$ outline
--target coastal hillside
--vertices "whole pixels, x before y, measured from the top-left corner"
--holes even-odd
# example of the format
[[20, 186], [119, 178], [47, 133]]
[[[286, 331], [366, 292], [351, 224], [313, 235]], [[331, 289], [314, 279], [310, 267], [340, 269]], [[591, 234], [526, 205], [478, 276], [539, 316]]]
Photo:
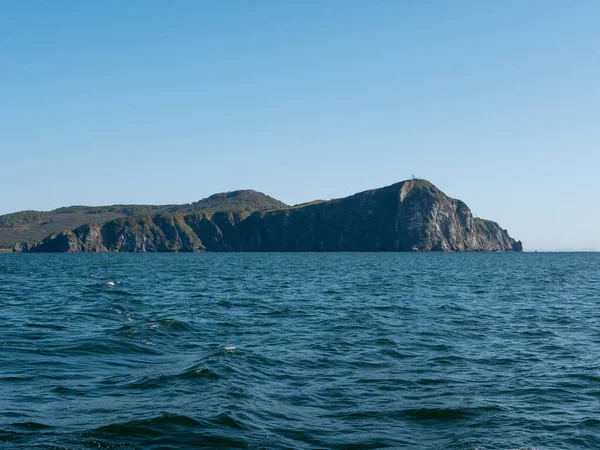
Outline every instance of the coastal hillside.
[[249, 190], [238, 190], [233, 192], [219, 193], [190, 204], [174, 205], [117, 205], [92, 207], [88, 206], [77, 206], [65, 207], [49, 211], [24, 211], [0, 216], [0, 248], [11, 248], [18, 243], [32, 243], [40, 240], [52, 233], [76, 228], [88, 223], [102, 224], [120, 217], [128, 217], [136, 215], [146, 215], [203, 212], [211, 213], [217, 211], [233, 212], [243, 214], [264, 210], [286, 207], [284, 203], [260, 192]]
[[34, 245], [16, 246], [17, 251], [40, 252], [138, 252], [261, 251], [522, 251], [522, 243], [514, 239], [495, 222], [474, 218], [468, 206], [461, 201], [448, 197], [427, 180], [408, 180], [386, 187], [362, 192], [345, 198], [249, 213], [236, 211], [201, 211], [138, 215], [111, 220], [102, 225], [87, 224], [70, 231], [54, 233]]

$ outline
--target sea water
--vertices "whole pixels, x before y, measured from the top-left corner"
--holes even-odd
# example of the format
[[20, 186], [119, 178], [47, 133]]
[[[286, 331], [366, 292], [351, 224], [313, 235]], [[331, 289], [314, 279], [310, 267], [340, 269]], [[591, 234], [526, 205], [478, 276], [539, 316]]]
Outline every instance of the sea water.
[[0, 254], [0, 448], [112, 449], [219, 448], [372, 448], [443, 449], [600, 449], [600, 253], [457, 254], [381, 253], [278, 253], [199, 254]]

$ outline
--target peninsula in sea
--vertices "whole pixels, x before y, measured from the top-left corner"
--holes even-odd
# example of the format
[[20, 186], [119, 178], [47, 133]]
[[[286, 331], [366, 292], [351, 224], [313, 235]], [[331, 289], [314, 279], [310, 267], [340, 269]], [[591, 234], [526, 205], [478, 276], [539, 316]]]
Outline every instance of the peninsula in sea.
[[[192, 204], [159, 206], [123, 205], [104, 207], [72, 207], [46, 212], [29, 211], [0, 216], [0, 238], [11, 243], [15, 252], [190, 252], [213, 251], [221, 252], [346, 251], [523, 251], [522, 243], [514, 239], [495, 222], [476, 218], [465, 203], [446, 195], [427, 180], [412, 179], [381, 188], [358, 193], [348, 197], [326, 201], [319, 200], [291, 207], [258, 191], [246, 190], [217, 194]], [[42, 239], [30, 239], [51, 227], [55, 227], [50, 234]], [[16, 239], [26, 235], [29, 239]], [[64, 227], [57, 231], [56, 225]]]

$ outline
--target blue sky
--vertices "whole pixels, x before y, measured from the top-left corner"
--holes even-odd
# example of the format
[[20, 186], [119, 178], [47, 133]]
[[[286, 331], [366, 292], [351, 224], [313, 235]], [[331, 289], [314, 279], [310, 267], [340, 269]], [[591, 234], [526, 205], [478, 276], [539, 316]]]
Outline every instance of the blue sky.
[[89, 2], [28, 0], [0, 2], [0, 126], [1, 214], [26, 209], [47, 209], [74, 204], [153, 203], [186, 203], [219, 192], [250, 187], [292, 204], [319, 198], [339, 197], [418, 176], [428, 179], [451, 196], [464, 200], [477, 215], [497, 221], [530, 249], [600, 248], [600, 176], [600, 2], [595, 0], [415, 1], [342, 0], [298, 1], [160, 1], [140, 0]]

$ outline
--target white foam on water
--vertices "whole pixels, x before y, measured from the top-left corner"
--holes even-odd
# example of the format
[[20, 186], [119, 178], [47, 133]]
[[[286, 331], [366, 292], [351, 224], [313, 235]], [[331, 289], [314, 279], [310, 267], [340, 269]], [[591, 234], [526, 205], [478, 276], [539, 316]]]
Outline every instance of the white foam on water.
[[224, 347], [225, 351], [228, 352], [234, 352], [238, 349], [234, 346], [232, 345], [228, 345]]

